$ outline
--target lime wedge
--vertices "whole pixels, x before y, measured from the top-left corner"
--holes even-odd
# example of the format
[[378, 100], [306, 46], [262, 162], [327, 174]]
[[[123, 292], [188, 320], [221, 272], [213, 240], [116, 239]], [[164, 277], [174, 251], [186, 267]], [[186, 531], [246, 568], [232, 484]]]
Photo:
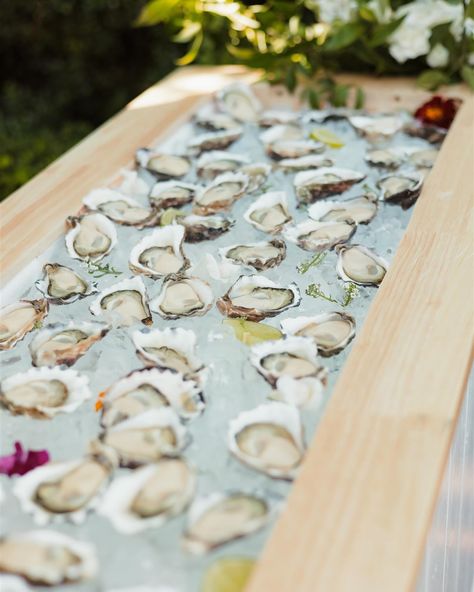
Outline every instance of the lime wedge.
[[255, 564], [254, 560], [249, 558], [229, 557], [225, 557], [215, 561], [207, 570], [204, 575], [201, 588], [201, 592], [243, 592], [246, 585], [249, 579]]
[[250, 321], [240, 318], [234, 319], [227, 319], [222, 322], [225, 324], [232, 327], [236, 338], [246, 345], [252, 345], [263, 341], [280, 339], [284, 335], [276, 328], [262, 323]]
[[185, 214], [179, 210], [174, 208], [167, 208], [163, 213], [160, 218], [160, 225], [163, 226], [167, 225], [172, 224], [175, 219], [180, 216], [184, 216]]
[[340, 148], [344, 146], [344, 142], [335, 134], [329, 130], [322, 128], [316, 128], [311, 131], [310, 136], [313, 140], [319, 141], [333, 148]]

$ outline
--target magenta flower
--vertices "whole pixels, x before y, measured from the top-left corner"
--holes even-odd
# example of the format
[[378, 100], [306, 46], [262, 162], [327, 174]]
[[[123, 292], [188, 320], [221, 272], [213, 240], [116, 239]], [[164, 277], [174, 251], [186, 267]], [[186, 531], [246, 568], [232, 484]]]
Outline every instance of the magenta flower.
[[22, 475], [37, 467], [49, 462], [50, 456], [47, 450], [31, 450], [25, 451], [20, 442], [14, 442], [15, 450], [12, 454], [0, 457], [0, 474], [6, 474], [10, 476], [17, 474]]

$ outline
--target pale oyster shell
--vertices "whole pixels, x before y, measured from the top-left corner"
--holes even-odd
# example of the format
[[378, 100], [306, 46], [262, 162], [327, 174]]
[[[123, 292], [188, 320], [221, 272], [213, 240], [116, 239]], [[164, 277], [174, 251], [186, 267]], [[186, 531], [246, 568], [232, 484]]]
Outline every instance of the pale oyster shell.
[[59, 413], [70, 413], [76, 410], [83, 402], [91, 397], [91, 393], [89, 389], [87, 376], [82, 375], [71, 369], [64, 370], [57, 367], [50, 368], [46, 367], [31, 368], [27, 371], [13, 375], [3, 380], [0, 385], [0, 402], [14, 414], [24, 414], [41, 419], [53, 417]]
[[376, 196], [372, 192], [342, 201], [321, 201], [311, 205], [308, 209], [308, 215], [313, 219], [321, 222], [330, 221], [340, 222], [347, 221], [352, 221], [358, 224], [368, 224], [376, 215], [378, 208], [378, 201]]
[[280, 168], [289, 172], [294, 172], [323, 167], [331, 167], [334, 165], [334, 161], [328, 157], [314, 154], [309, 154], [293, 158], [284, 158], [278, 161], [277, 166]]
[[138, 201], [117, 190], [108, 188], [101, 188], [93, 190], [83, 198], [83, 203], [89, 211], [97, 211], [119, 224], [141, 228], [148, 226], [156, 225], [158, 216], [157, 212], [149, 208], [145, 207]]
[[103, 338], [109, 330], [108, 326], [100, 323], [71, 321], [67, 323], [56, 323], [47, 326], [36, 335], [29, 345], [33, 366], [54, 366], [63, 364], [69, 366], [73, 365], [80, 357], [85, 354], [92, 345]]
[[87, 281], [75, 271], [67, 266], [56, 263], [48, 263], [43, 266], [43, 278], [36, 281], [35, 286], [47, 299], [56, 304], [68, 304], [97, 292], [97, 284]]
[[142, 274], [154, 278], [162, 277], [166, 275], [180, 273], [189, 267], [189, 261], [184, 254], [183, 249], [183, 243], [185, 231], [183, 226], [176, 224], [171, 224], [157, 229], [143, 238], [133, 247], [130, 253], [129, 260], [129, 267], [132, 272]]
[[311, 203], [319, 199], [345, 191], [355, 184], [363, 180], [365, 175], [356, 171], [334, 167], [323, 167], [318, 169], [303, 171], [296, 174], [294, 180], [294, 185], [299, 203]]
[[280, 231], [284, 225], [291, 221], [292, 217], [288, 210], [287, 197], [285, 191], [275, 191], [266, 193], [258, 197], [244, 213], [244, 219], [259, 230], [270, 233], [276, 233]]
[[321, 363], [318, 357], [317, 345], [312, 340], [305, 337], [290, 336], [285, 338], [272, 341], [267, 341], [253, 345], [250, 354], [250, 362], [273, 387], [281, 377], [288, 376], [294, 379], [299, 379], [311, 377], [315, 377], [324, 385], [327, 379], [327, 370]]
[[261, 111], [262, 107], [260, 102], [249, 87], [241, 83], [234, 83], [217, 92], [216, 97], [217, 104], [220, 109], [235, 119], [241, 122], [256, 122]]
[[283, 240], [276, 239], [269, 241], [262, 241], [254, 243], [231, 245], [227, 247], [219, 249], [219, 253], [222, 258], [228, 260], [237, 265], [243, 265], [260, 271], [274, 267], [280, 264], [285, 257], [286, 253], [286, 246]]
[[169, 208], [171, 207], [178, 208], [192, 202], [198, 189], [197, 185], [175, 180], [171, 180], [169, 181], [163, 181], [155, 183], [151, 189], [148, 198], [151, 204], [155, 207], [161, 209]]
[[218, 112], [213, 109], [212, 106], [206, 105], [197, 111], [194, 117], [194, 123], [199, 126], [207, 130], [216, 131], [228, 130], [240, 126], [236, 119], [225, 113]]
[[94, 547], [88, 543], [76, 540], [64, 534], [50, 530], [34, 530], [25, 532], [10, 534], [0, 539], [0, 572], [18, 575], [33, 584], [49, 586], [78, 582], [94, 578], [98, 571], [98, 563]]
[[188, 149], [193, 154], [198, 154], [204, 151], [213, 150], [223, 150], [238, 140], [239, 140], [243, 133], [243, 128], [239, 126], [231, 129], [220, 131], [204, 133], [194, 136], [188, 143]]
[[261, 275], [252, 275], [248, 276], [241, 276], [229, 289], [226, 294], [217, 301], [217, 306], [220, 312], [229, 317], [244, 317], [249, 320], [256, 321], [279, 314], [288, 308], [300, 305], [301, 297], [297, 286], [294, 282], [288, 286], [281, 286]]
[[394, 173], [378, 179], [377, 186], [382, 192], [381, 199], [388, 203], [400, 205], [403, 209], [407, 209], [415, 203], [421, 191], [423, 183], [423, 176], [419, 174], [413, 173], [406, 174], [400, 173]]
[[150, 302], [151, 309], [167, 319], [174, 319], [186, 316], [201, 316], [207, 313], [212, 306], [213, 302], [213, 293], [208, 283], [197, 277], [170, 276], [164, 281], [161, 291], [158, 296]]
[[166, 153], [144, 148], [136, 150], [136, 161], [137, 165], [145, 169], [158, 179], [164, 179], [180, 178], [186, 175], [191, 169], [191, 163], [187, 157], [180, 155]]
[[139, 321], [147, 325], [152, 323], [151, 315], [147, 301], [145, 286], [141, 278], [133, 277], [135, 278], [123, 280], [102, 291], [90, 307], [91, 313], [96, 316], [102, 316], [113, 326], [128, 326]]
[[65, 236], [66, 247], [69, 254], [72, 258], [79, 259], [88, 262], [97, 262], [111, 252], [117, 241], [117, 233], [114, 225], [105, 215], [98, 213], [91, 213], [76, 217], [69, 217], [66, 222], [69, 229]]
[[103, 427], [108, 428], [138, 415], [150, 409], [157, 409], [170, 406], [182, 419], [193, 419], [203, 411], [205, 405], [201, 394], [201, 390], [193, 380], [187, 380], [179, 373], [155, 368], [134, 370], [126, 376], [116, 381], [106, 392], [103, 402], [101, 421]]
[[206, 240], [212, 240], [220, 236], [224, 233], [230, 230], [235, 223], [235, 221], [223, 216], [218, 215], [200, 216], [193, 214], [178, 218], [178, 223], [183, 225], [185, 229], [185, 241], [190, 243], [199, 242]]
[[297, 124], [300, 116], [299, 113], [291, 110], [277, 109], [270, 109], [265, 111], [259, 116], [258, 124], [262, 127], [273, 127], [277, 125], [286, 125]]
[[280, 402], [271, 402], [257, 407], [251, 410], [242, 412], [230, 422], [228, 434], [228, 447], [232, 454], [245, 464], [274, 478], [291, 480], [295, 477], [299, 466], [303, 458], [305, 449], [303, 438], [303, 429], [297, 408]]
[[139, 356], [147, 366], [154, 365], [163, 369], [168, 369], [179, 373], [188, 378], [194, 377], [202, 382], [204, 374], [204, 364], [195, 356], [196, 338], [194, 331], [179, 327], [173, 328], [167, 327], [163, 329], [156, 329], [149, 331], [135, 331], [131, 336]]
[[217, 176], [229, 172], [235, 172], [243, 165], [249, 163], [249, 158], [243, 155], [231, 153], [226, 151], [210, 151], [202, 154], [196, 162], [197, 174], [204, 179], [211, 180]]
[[0, 573], [0, 589], [3, 592], [31, 592], [32, 588], [28, 586], [26, 582], [22, 577], [14, 575], [8, 575]]
[[318, 252], [334, 248], [336, 245], [347, 242], [352, 237], [356, 230], [356, 226], [354, 222], [350, 221], [336, 222], [332, 221], [326, 222], [320, 222], [313, 220], [306, 220], [295, 226], [287, 227], [283, 233], [285, 238], [307, 251]]
[[393, 135], [402, 129], [404, 123], [401, 117], [396, 115], [364, 116], [366, 115], [355, 115], [348, 118], [349, 121], [356, 131], [361, 135], [368, 138], [370, 140], [384, 139]]
[[269, 395], [269, 399], [287, 404], [302, 409], [317, 409], [323, 402], [324, 385], [322, 381], [315, 377], [307, 377], [296, 379], [289, 376], [282, 376], [277, 380], [275, 388]]
[[151, 409], [115, 425], [104, 431], [100, 437], [105, 446], [112, 448], [118, 454], [120, 461], [120, 466], [132, 468], [158, 461], [165, 456], [174, 456], [180, 453], [188, 443], [187, 432], [174, 411], [168, 407]]
[[115, 188], [124, 194], [134, 196], [140, 196], [144, 197], [148, 195], [149, 191], [149, 187], [147, 182], [139, 176], [139, 173], [135, 170], [121, 169], [120, 173], [121, 177], [121, 181]]
[[355, 320], [353, 316], [344, 312], [334, 311], [336, 312], [327, 312], [312, 316], [304, 316], [293, 318], [283, 319], [280, 324], [282, 331], [287, 335], [301, 336], [312, 339], [315, 343], [318, 349], [319, 354], [326, 357], [337, 354], [345, 348], [355, 336], [356, 326]]
[[249, 179], [245, 174], [238, 172], [236, 173], [225, 173], [216, 177], [212, 183], [198, 191], [194, 200], [193, 212], [199, 215], [206, 215], [229, 209], [233, 203], [243, 195], [248, 187]]
[[292, 123], [294, 124], [280, 124], [273, 126], [259, 134], [259, 139], [268, 150], [268, 147], [275, 142], [300, 141], [305, 139], [305, 134], [303, 129], [298, 124]]
[[339, 245], [336, 249], [338, 253], [337, 271], [339, 276], [345, 281], [365, 286], [379, 285], [382, 281], [388, 268], [388, 263], [383, 259], [362, 245], [350, 244], [352, 245]]
[[10, 349], [18, 342], [22, 340], [27, 333], [34, 329], [37, 324], [40, 324], [47, 315], [49, 310], [49, 305], [47, 299], [40, 299], [36, 300], [21, 300], [10, 305], [0, 308], [0, 351]]
[[244, 174], [247, 175], [249, 179], [249, 183], [247, 189], [247, 193], [251, 193], [261, 188], [266, 181], [272, 169], [271, 165], [267, 163], [263, 162], [255, 162], [253, 163], [245, 164], [238, 169]]
[[156, 463], [141, 467], [126, 475], [114, 478], [98, 510], [99, 514], [107, 517], [118, 531], [127, 534], [134, 534], [150, 528], [158, 527], [171, 518], [181, 513], [189, 504], [193, 496], [196, 485], [196, 477], [194, 469], [181, 457], [174, 458], [163, 458]]
[[238, 491], [214, 492], [195, 500], [189, 509], [187, 526], [182, 538], [183, 547], [188, 551], [197, 554], [203, 554], [234, 540], [247, 536], [261, 529], [267, 524], [274, 513], [274, 504], [269, 503], [263, 494]]

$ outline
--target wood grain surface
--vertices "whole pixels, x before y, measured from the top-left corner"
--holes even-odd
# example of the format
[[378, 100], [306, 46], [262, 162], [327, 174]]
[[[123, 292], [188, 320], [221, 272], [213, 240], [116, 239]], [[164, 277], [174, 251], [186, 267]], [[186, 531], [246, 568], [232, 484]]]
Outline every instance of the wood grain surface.
[[[474, 327], [474, 230], [472, 217], [474, 201], [474, 101], [462, 87], [452, 87], [445, 93], [466, 98], [418, 201], [410, 224], [340, 377], [284, 511], [269, 540], [246, 592], [409, 592], [413, 587], [472, 358]], [[92, 188], [112, 182], [120, 168], [130, 166], [135, 148], [166, 137], [192, 113], [203, 98], [233, 80], [255, 81], [259, 75], [237, 67], [202, 68], [194, 67], [180, 70], [142, 94], [125, 109], [0, 204], [1, 271], [3, 283], [45, 249], [63, 232], [64, 219], [78, 210], [83, 196]], [[368, 110], [413, 109], [428, 96], [409, 79], [379, 79], [346, 75], [339, 78], [365, 87]], [[258, 84], [255, 91], [267, 106], [298, 102], [281, 89]]]

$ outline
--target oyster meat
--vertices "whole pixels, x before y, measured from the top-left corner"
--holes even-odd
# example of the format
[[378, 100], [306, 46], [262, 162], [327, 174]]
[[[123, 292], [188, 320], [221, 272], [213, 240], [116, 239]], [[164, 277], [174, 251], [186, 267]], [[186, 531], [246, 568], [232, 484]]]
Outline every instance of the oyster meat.
[[232, 454], [245, 464], [274, 478], [290, 480], [294, 478], [304, 455], [303, 429], [297, 408], [280, 402], [272, 402], [241, 413], [229, 423], [228, 446]]
[[192, 214], [178, 218], [178, 223], [184, 226], [185, 230], [185, 241], [190, 243], [199, 242], [206, 240], [212, 240], [220, 236], [229, 230], [235, 223], [235, 221], [223, 216], [218, 215], [202, 216]]
[[132, 468], [157, 461], [166, 456], [175, 456], [184, 448], [187, 443], [186, 429], [182, 426], [176, 413], [169, 407], [150, 409], [137, 415], [112, 426], [103, 432], [101, 439], [106, 446], [110, 447], [118, 454], [120, 461], [120, 466]]
[[43, 367], [39, 368], [32, 368], [27, 371], [13, 375], [3, 380], [0, 384], [0, 402], [14, 414], [23, 414], [42, 419], [50, 418], [59, 413], [70, 413], [76, 410], [83, 402], [91, 397], [87, 377], [79, 374], [73, 370], [63, 370], [57, 367], [53, 368]]
[[252, 534], [267, 524], [272, 514], [273, 509], [262, 495], [237, 491], [231, 491], [222, 493], [214, 493], [196, 500], [192, 505], [189, 511], [188, 523], [182, 539], [184, 548], [188, 551], [197, 554], [206, 553], [224, 544], [239, 538]]
[[175, 274], [183, 271], [189, 267], [189, 261], [185, 256], [183, 250], [183, 243], [185, 231], [182, 225], [172, 224], [155, 230], [143, 238], [135, 245], [130, 254], [129, 261], [129, 267], [132, 272], [142, 274], [154, 278], [160, 277], [171, 274]]
[[292, 220], [292, 217], [288, 210], [286, 193], [282, 191], [276, 191], [261, 194], [244, 213], [244, 219], [259, 230], [270, 233], [276, 233], [280, 231], [284, 225]]
[[206, 215], [215, 213], [222, 210], [226, 210], [230, 208], [232, 204], [244, 194], [247, 188], [249, 181], [248, 177], [242, 173], [225, 173], [220, 175], [208, 186], [199, 190], [195, 197], [193, 211], [199, 215]]
[[308, 154], [295, 158], [284, 158], [278, 161], [277, 166], [282, 169], [288, 172], [293, 172], [324, 167], [332, 167], [334, 164], [333, 160], [325, 156], [313, 154]]
[[382, 199], [387, 202], [400, 205], [404, 209], [410, 208], [416, 201], [420, 194], [423, 183], [423, 179], [421, 175], [412, 174], [408, 175], [398, 174], [393, 174], [381, 178], [377, 183], [378, 188], [382, 190]]
[[403, 120], [398, 116], [372, 116], [356, 115], [348, 118], [349, 121], [354, 128], [360, 135], [365, 137], [371, 141], [385, 139], [392, 136], [403, 128]]
[[98, 563], [93, 546], [60, 533], [48, 530], [36, 530], [6, 535], [0, 539], [0, 572], [21, 576], [32, 584], [50, 586], [68, 583], [76, 583], [94, 578], [98, 571]]
[[34, 329], [36, 325], [41, 323], [48, 313], [49, 305], [47, 299], [39, 299], [37, 300], [21, 300], [15, 303], [6, 306], [0, 309], [0, 350], [4, 350], [11, 349], [18, 342], [22, 340], [27, 333]]
[[147, 300], [145, 287], [141, 278], [135, 277], [136, 278], [123, 280], [102, 291], [90, 307], [91, 314], [98, 316], [103, 316], [108, 322], [114, 326], [128, 326], [140, 321], [147, 325], [152, 324], [152, 319]]
[[214, 131], [219, 131], [228, 130], [239, 126], [239, 123], [231, 116], [224, 113], [217, 112], [211, 108], [207, 107], [204, 107], [198, 111], [194, 118], [194, 121], [196, 125], [207, 130]]
[[285, 257], [286, 253], [286, 246], [283, 240], [275, 239], [270, 241], [265, 241], [254, 243], [233, 245], [219, 250], [221, 257], [230, 261], [235, 264], [242, 265], [253, 268], [260, 271], [274, 267], [280, 264]]
[[339, 276], [345, 281], [367, 286], [380, 284], [385, 276], [388, 266], [386, 261], [362, 245], [354, 245], [341, 245], [336, 248], [338, 255], [337, 271]]
[[249, 181], [247, 189], [247, 193], [251, 193], [261, 188], [261, 187], [266, 181], [270, 173], [272, 168], [270, 164], [262, 162], [254, 162], [256, 163], [245, 164], [239, 168], [240, 172], [248, 176]]
[[248, 320], [257, 321], [277, 315], [289, 308], [300, 305], [301, 297], [297, 285], [293, 283], [286, 287], [277, 284], [263, 276], [252, 275], [248, 276], [241, 276], [231, 287], [224, 296], [217, 300], [217, 306], [220, 312], [229, 317], [244, 317]]
[[201, 316], [207, 313], [213, 303], [213, 295], [209, 284], [197, 277], [187, 277], [186, 276], [171, 276], [164, 281], [160, 294], [150, 303], [151, 309], [167, 319], [174, 319], [186, 316]]
[[66, 223], [69, 229], [65, 237], [66, 247], [68, 252], [71, 257], [88, 262], [97, 262], [110, 253], [117, 241], [117, 235], [114, 224], [105, 216], [99, 213], [92, 213], [77, 217], [69, 217]]
[[297, 196], [300, 203], [311, 203], [319, 199], [332, 195], [346, 191], [353, 185], [361, 181], [365, 178], [364, 174], [352, 170], [333, 167], [316, 169], [298, 172], [294, 179], [294, 184]]
[[356, 224], [368, 224], [376, 215], [378, 208], [378, 201], [376, 196], [372, 192], [343, 201], [322, 201], [311, 205], [308, 209], [308, 214], [311, 218], [320, 222], [353, 222]]
[[192, 154], [199, 153], [210, 150], [223, 150], [225, 149], [238, 140], [239, 140], [243, 133], [243, 128], [239, 126], [231, 129], [221, 131], [211, 132], [199, 134], [188, 142], [188, 149]]
[[158, 152], [146, 148], [142, 148], [136, 151], [136, 161], [137, 165], [145, 169], [155, 177], [163, 180], [184, 177], [191, 169], [191, 162], [185, 156]]
[[47, 326], [39, 332], [31, 342], [29, 346], [32, 362], [34, 366], [54, 366], [63, 364], [69, 366], [73, 365], [76, 361], [86, 353], [92, 345], [102, 339], [107, 333], [109, 329], [106, 325], [97, 323], [85, 322], [71, 321], [65, 324], [61, 323], [52, 324]]
[[89, 282], [72, 269], [66, 266], [56, 263], [46, 263], [43, 268], [43, 278], [35, 282], [36, 287], [47, 299], [56, 304], [68, 304], [93, 293], [97, 291], [97, 284]]
[[155, 225], [158, 217], [157, 212], [143, 206], [135, 199], [127, 196], [117, 190], [106, 188], [92, 190], [82, 201], [89, 211], [98, 211], [106, 216], [116, 223], [128, 226], [134, 226], [138, 228]]
[[287, 228], [284, 233], [286, 239], [296, 244], [303, 249], [308, 251], [317, 252], [334, 248], [336, 245], [347, 242], [353, 235], [356, 230], [356, 224], [352, 221], [343, 221], [339, 222], [335, 221], [319, 222], [312, 220], [307, 220], [295, 226]]
[[239, 154], [235, 154], [224, 151], [210, 151], [202, 154], [197, 161], [196, 165], [197, 169], [197, 174], [204, 179], [211, 180], [219, 175], [230, 172], [235, 172], [243, 165], [248, 163], [249, 161], [247, 157]]
[[159, 209], [164, 209], [172, 207], [178, 208], [192, 202], [199, 186], [179, 181], [171, 180], [169, 181], [163, 181], [155, 183], [152, 187], [149, 194], [149, 200], [152, 205], [153, 206]]
[[235, 83], [223, 89], [216, 94], [216, 99], [218, 107], [223, 111], [235, 119], [241, 122], [257, 122], [262, 107], [260, 103], [248, 86], [239, 83]]
[[316, 345], [319, 354], [326, 357], [334, 355], [343, 350], [351, 341], [355, 337], [356, 324], [353, 316], [343, 312], [329, 312], [309, 317], [305, 316], [282, 320], [281, 325], [282, 331], [287, 335], [292, 335], [304, 337], [312, 339]]
[[118, 531], [127, 534], [137, 533], [149, 528], [156, 528], [171, 518], [181, 513], [189, 504], [193, 496], [196, 485], [196, 477], [194, 469], [182, 458], [163, 458], [157, 462], [137, 469], [128, 475], [117, 477], [112, 483], [103, 500], [98, 512], [108, 518]]

